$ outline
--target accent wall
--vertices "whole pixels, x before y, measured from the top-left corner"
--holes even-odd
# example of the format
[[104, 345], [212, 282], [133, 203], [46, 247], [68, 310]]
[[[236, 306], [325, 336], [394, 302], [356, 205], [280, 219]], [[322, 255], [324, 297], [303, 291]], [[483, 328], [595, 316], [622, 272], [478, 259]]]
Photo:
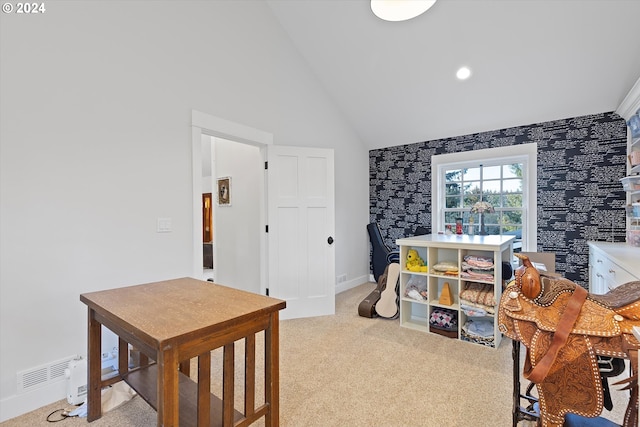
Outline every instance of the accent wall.
[[508, 146], [536, 142], [538, 147], [537, 164], [537, 202], [538, 210], [537, 251], [556, 252], [556, 270], [567, 278], [588, 287], [588, 240], [625, 242], [625, 194], [619, 181], [626, 173], [626, 123], [617, 113], [609, 112], [473, 134], [373, 150], [369, 151], [370, 221], [378, 223], [385, 243], [391, 248], [396, 248], [395, 239], [412, 235], [417, 225], [425, 227], [431, 232], [431, 156], [441, 154]]

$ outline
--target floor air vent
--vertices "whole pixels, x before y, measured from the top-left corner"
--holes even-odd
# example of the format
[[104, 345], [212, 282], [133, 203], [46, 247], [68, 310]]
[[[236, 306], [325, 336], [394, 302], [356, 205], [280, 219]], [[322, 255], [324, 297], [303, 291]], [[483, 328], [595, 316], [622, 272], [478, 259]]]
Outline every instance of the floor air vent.
[[26, 392], [39, 387], [56, 382], [61, 381], [65, 379], [65, 370], [68, 366], [69, 361], [77, 357], [74, 355], [48, 364], [22, 371], [17, 373], [17, 383], [18, 393]]

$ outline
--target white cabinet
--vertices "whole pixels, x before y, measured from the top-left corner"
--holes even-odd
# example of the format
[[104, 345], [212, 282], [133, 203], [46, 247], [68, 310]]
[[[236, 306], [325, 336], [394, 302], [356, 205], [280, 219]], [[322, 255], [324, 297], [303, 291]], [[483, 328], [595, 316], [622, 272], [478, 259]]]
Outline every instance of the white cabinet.
[[589, 292], [597, 294], [603, 294], [618, 286], [631, 281], [640, 281], [640, 248], [631, 246], [624, 243], [596, 242], [589, 242]]
[[[496, 348], [499, 346], [502, 336], [496, 325], [497, 308], [501, 295], [503, 281], [511, 278], [502, 278], [502, 262], [512, 263], [514, 236], [491, 235], [487, 236], [443, 235], [438, 234], [399, 239], [395, 241], [400, 249], [400, 261], [401, 267], [399, 292], [400, 302], [400, 326], [428, 333], [435, 333], [475, 344]], [[443, 309], [455, 313], [457, 317], [456, 327], [449, 331], [430, 328], [429, 320], [434, 311]], [[407, 270], [407, 255], [411, 249], [415, 249], [428, 267], [427, 273]], [[475, 310], [463, 309], [461, 302], [468, 303], [470, 294], [481, 295], [485, 302], [491, 301], [491, 305], [479, 304], [474, 305]], [[489, 259], [495, 268], [484, 267], [472, 270], [465, 270], [469, 259], [485, 264]], [[439, 303], [443, 292], [447, 287], [450, 291], [452, 305]], [[447, 271], [438, 272], [433, 268], [438, 264], [446, 264], [456, 267]], [[422, 288], [426, 298], [420, 296], [420, 292], [407, 295], [407, 289], [413, 289], [413, 284]]]

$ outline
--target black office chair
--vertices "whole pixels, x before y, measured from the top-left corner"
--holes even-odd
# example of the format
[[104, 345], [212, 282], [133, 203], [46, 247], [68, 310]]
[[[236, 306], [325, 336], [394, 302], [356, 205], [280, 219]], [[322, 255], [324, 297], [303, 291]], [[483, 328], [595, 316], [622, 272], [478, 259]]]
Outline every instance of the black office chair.
[[414, 236], [418, 236], [425, 235], [429, 234], [429, 232], [425, 227], [421, 226], [417, 226], [414, 233]]
[[379, 278], [384, 272], [387, 265], [387, 257], [390, 252], [390, 250], [383, 240], [377, 223], [369, 223], [367, 227], [372, 247], [371, 263], [375, 281], [377, 282]]
[[[399, 263], [400, 254], [399, 251], [391, 251], [387, 256], [387, 262], [388, 264], [393, 263]], [[429, 234], [428, 230], [424, 227], [420, 226], [417, 226], [414, 233], [414, 236], [419, 236]]]
[[[371, 261], [374, 277], [377, 282], [380, 275], [382, 275], [387, 265], [391, 263], [399, 263], [399, 251], [391, 251], [382, 239], [382, 237], [377, 223], [370, 223], [367, 226], [373, 250], [372, 251], [372, 259]], [[425, 227], [417, 226], [413, 235], [417, 236], [429, 234], [428, 230]]]

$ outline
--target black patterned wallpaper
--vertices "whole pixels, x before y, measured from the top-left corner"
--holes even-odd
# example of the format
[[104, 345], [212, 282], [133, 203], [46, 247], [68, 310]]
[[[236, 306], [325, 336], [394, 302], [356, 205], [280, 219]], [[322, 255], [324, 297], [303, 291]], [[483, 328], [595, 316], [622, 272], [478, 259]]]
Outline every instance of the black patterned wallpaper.
[[431, 231], [431, 155], [538, 142], [537, 171], [537, 217], [538, 222], [537, 251], [556, 252], [556, 270], [567, 278], [588, 287], [588, 240], [625, 242], [625, 214], [626, 194], [618, 180], [626, 175], [626, 123], [617, 113], [611, 112], [449, 138], [373, 150], [369, 151], [370, 173], [370, 221], [378, 223], [385, 243], [391, 248], [396, 248], [395, 239], [413, 235], [416, 226], [420, 225]]

